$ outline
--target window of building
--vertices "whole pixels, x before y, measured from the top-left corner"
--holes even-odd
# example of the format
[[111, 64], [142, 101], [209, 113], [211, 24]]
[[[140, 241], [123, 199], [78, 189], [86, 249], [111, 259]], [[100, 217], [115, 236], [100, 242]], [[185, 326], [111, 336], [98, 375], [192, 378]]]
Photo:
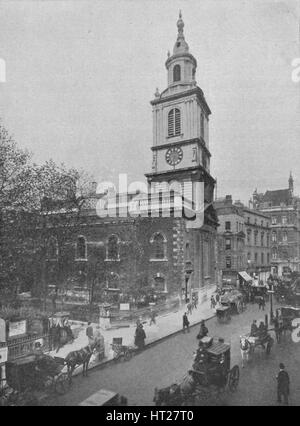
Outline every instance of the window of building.
[[200, 119], [201, 123], [201, 130], [200, 128], [201, 134], [201, 136], [204, 140], [204, 115], [202, 111], [201, 113]]
[[247, 254], [247, 260], [250, 261], [251, 261], [251, 254], [249, 251]]
[[273, 216], [271, 220], [272, 220], [272, 225], [276, 225], [277, 223], [277, 217]]
[[108, 260], [115, 261], [119, 260], [119, 240], [118, 236], [113, 234], [114, 235], [109, 236], [108, 240], [107, 241], [107, 248], [106, 259]]
[[58, 242], [56, 237], [52, 236], [53, 237], [50, 237], [47, 243], [47, 259], [50, 260], [57, 260], [58, 256]]
[[231, 248], [231, 239], [226, 239], [226, 247], [225, 245], [226, 250], [230, 250]]
[[251, 229], [248, 229], [247, 232], [247, 242], [250, 246], [251, 240]]
[[274, 230], [272, 233], [272, 242], [276, 242], [277, 240], [277, 234]]
[[268, 233], [267, 235], [267, 247], [271, 246], [270, 245], [270, 237]]
[[76, 258], [79, 259], [86, 259], [87, 257], [87, 248], [86, 239], [84, 236], [80, 236], [77, 238], [76, 251]]
[[180, 65], [176, 64], [173, 69], [173, 81], [176, 82], [181, 80], [181, 69]]
[[177, 136], [181, 134], [181, 117], [180, 110], [177, 108], [175, 108], [168, 112], [168, 136], [170, 137]]
[[267, 253], [267, 263], [269, 266], [270, 262], [270, 253]]
[[255, 253], [254, 260], [255, 258], [255, 262], [257, 265], [258, 261], [258, 253]]
[[273, 248], [272, 251], [272, 259], [277, 259], [278, 254], [277, 249], [278, 248]]
[[190, 247], [189, 243], [186, 243], [185, 251], [186, 253], [186, 260], [190, 260]]
[[263, 219], [261, 222], [261, 227], [265, 226], [264, 225]]
[[257, 245], [257, 232], [254, 232], [254, 245]]
[[261, 265], [264, 265], [264, 253], [261, 253]]
[[287, 232], [284, 231], [283, 234], [282, 238], [283, 242], [287, 242], [288, 241], [288, 237]]
[[167, 241], [165, 236], [161, 233], [155, 233], [152, 237], [150, 241], [152, 246], [152, 253], [151, 258], [154, 260], [165, 260], [166, 258]]
[[226, 221], [225, 224], [225, 230], [231, 230], [231, 222], [230, 221]]
[[261, 236], [261, 246], [264, 247], [264, 234], [262, 231]]
[[230, 269], [231, 267], [231, 258], [232, 257], [228, 256], [226, 258], [226, 268]]
[[287, 217], [286, 216], [282, 216], [282, 224], [287, 224]]

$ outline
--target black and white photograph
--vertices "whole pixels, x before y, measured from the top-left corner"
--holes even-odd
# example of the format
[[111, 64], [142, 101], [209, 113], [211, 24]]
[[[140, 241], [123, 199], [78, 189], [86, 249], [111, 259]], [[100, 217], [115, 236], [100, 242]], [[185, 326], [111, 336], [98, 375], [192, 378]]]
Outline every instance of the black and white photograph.
[[105, 422], [142, 423], [156, 421], [199, 422], [199, 407], [246, 406], [300, 407], [300, 0], [0, 0], [0, 407], [55, 406], [102, 407]]

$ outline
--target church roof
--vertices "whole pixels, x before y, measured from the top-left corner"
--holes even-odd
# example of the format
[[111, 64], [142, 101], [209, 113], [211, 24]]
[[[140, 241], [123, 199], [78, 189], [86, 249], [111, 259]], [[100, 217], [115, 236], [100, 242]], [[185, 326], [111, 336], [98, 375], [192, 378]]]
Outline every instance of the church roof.
[[272, 203], [273, 206], [278, 206], [282, 204], [282, 203], [286, 204], [290, 204], [291, 198], [291, 194], [289, 190], [290, 189], [284, 189], [280, 190], [266, 191], [261, 201], [264, 202]]

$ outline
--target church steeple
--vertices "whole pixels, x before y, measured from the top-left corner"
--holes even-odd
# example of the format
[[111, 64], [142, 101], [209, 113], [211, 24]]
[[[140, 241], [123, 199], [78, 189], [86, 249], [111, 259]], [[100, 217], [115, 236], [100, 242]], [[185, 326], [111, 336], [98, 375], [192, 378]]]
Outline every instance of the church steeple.
[[185, 39], [184, 34], [184, 22], [182, 18], [182, 14], [180, 10], [179, 14], [179, 18], [177, 21], [177, 26], [178, 32], [176, 41], [173, 50], [173, 54], [167, 58], [166, 64], [165, 64], [168, 71], [168, 88], [174, 88], [177, 92], [180, 91], [192, 89], [196, 85], [195, 78], [196, 70], [197, 66], [197, 62], [193, 55], [189, 54], [189, 48], [188, 44]]
[[292, 174], [292, 172], [290, 172], [289, 183], [289, 189], [292, 194], [293, 194], [294, 186], [294, 180]]
[[182, 14], [180, 10], [179, 14], [179, 18], [177, 22], [178, 33], [177, 40], [174, 46], [173, 50], [173, 54], [175, 55], [181, 53], [188, 53], [189, 51], [189, 47], [185, 39], [183, 31], [184, 26], [184, 22], [182, 18]]

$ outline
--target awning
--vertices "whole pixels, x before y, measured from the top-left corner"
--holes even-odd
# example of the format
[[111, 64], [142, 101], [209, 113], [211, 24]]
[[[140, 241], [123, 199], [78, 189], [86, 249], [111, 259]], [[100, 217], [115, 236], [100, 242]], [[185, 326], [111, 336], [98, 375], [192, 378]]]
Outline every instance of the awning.
[[252, 281], [252, 277], [245, 271], [242, 271], [238, 273], [243, 280], [247, 282], [251, 282]]

